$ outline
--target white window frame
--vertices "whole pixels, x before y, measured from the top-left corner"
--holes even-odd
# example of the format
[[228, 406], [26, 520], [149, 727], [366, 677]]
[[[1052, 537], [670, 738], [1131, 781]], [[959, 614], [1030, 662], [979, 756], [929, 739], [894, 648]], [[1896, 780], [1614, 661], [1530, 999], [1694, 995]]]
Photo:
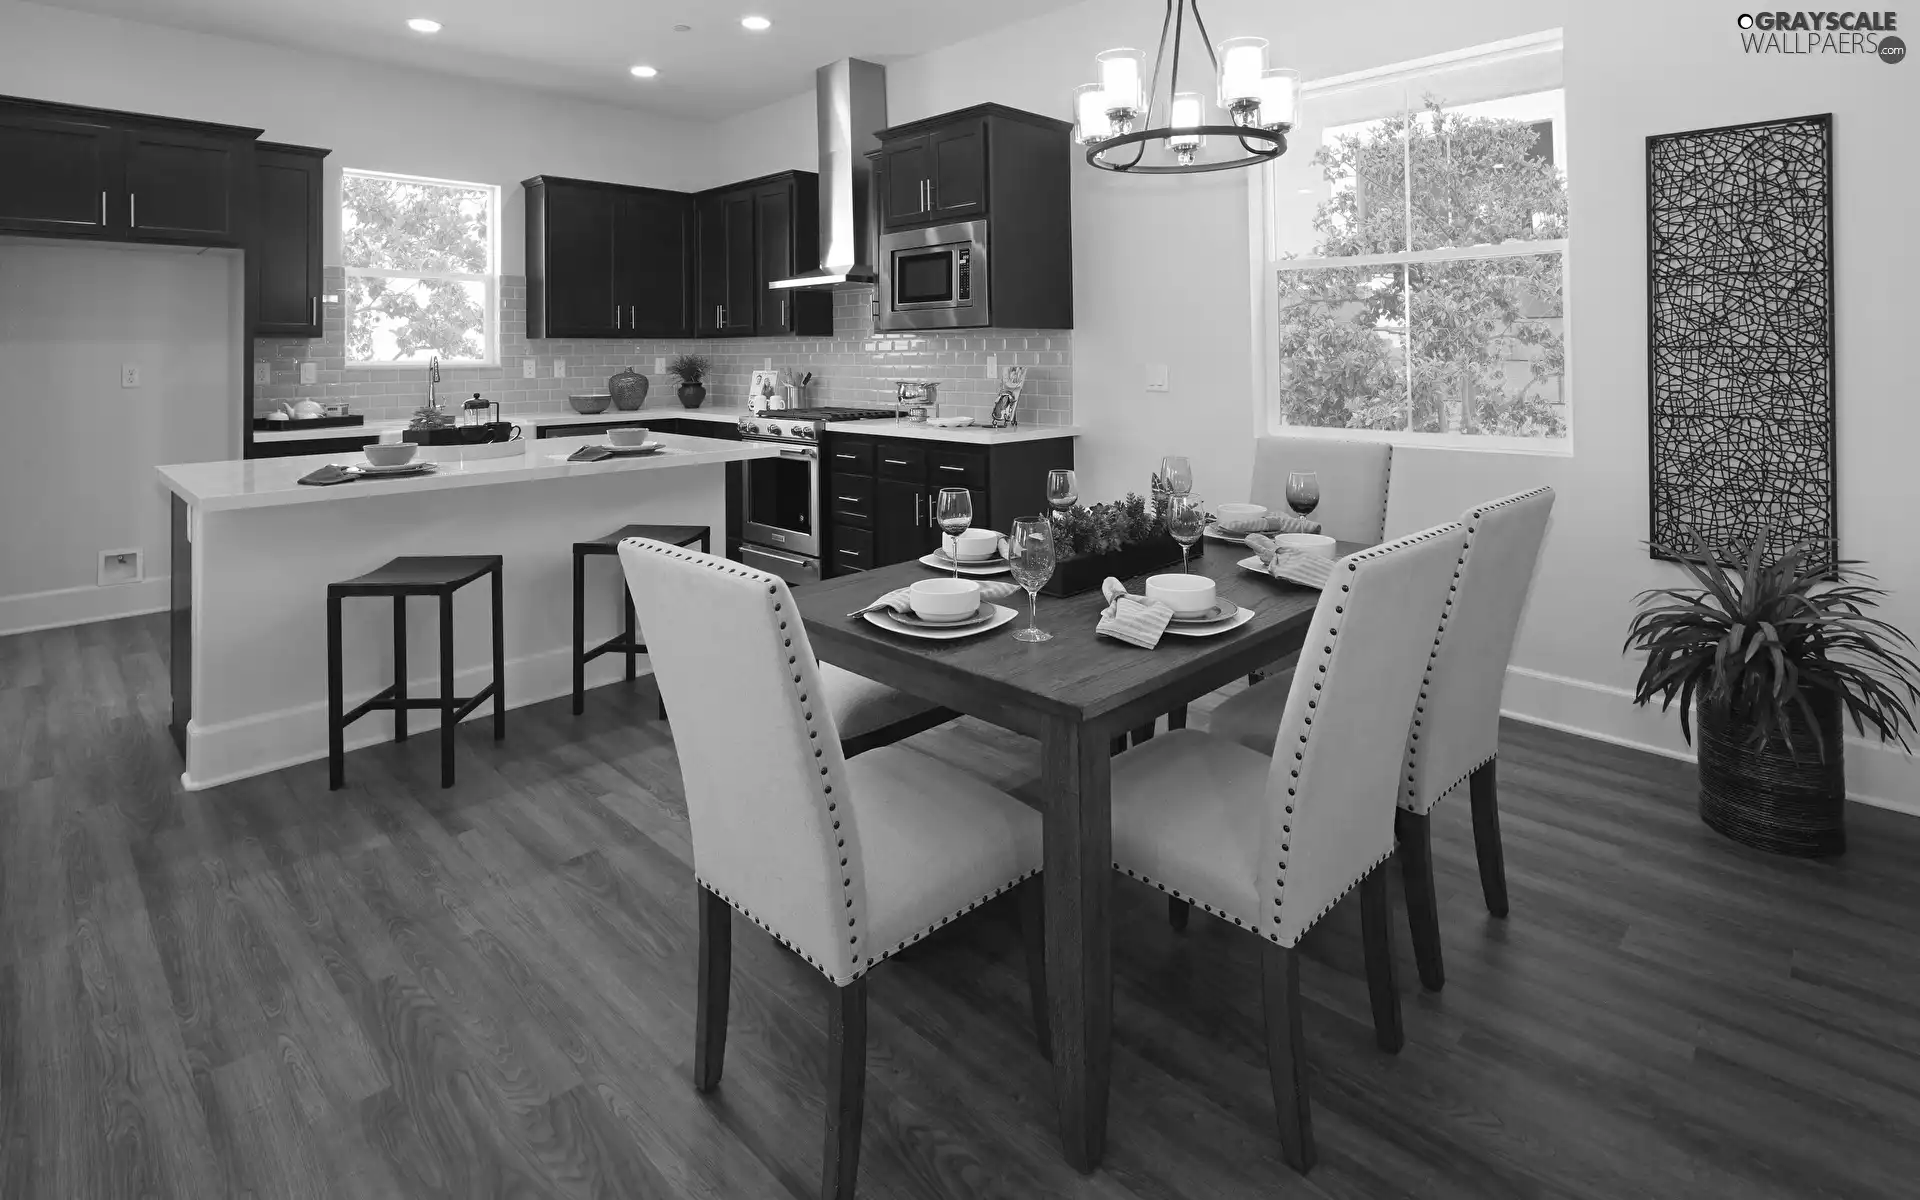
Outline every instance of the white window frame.
[[[1573, 455], [1576, 406], [1573, 385], [1573, 261], [1568, 238], [1360, 256], [1281, 258], [1276, 199], [1280, 185], [1271, 162], [1249, 171], [1250, 277], [1254, 353], [1253, 374], [1261, 383], [1256, 400], [1256, 428], [1267, 434], [1387, 442], [1396, 445], [1564, 457]], [[1563, 390], [1567, 411], [1567, 436], [1557, 439], [1290, 425], [1282, 417], [1279, 344], [1281, 307], [1277, 300], [1278, 272], [1334, 267], [1359, 267], [1535, 255], [1559, 253], [1562, 267]], [[1302, 87], [1302, 105], [1348, 91], [1416, 81], [1441, 69], [1485, 66], [1541, 54], [1560, 54], [1564, 44], [1563, 31], [1554, 29], [1395, 64], [1307, 82]], [[1565, 129], [1555, 128], [1556, 161], [1565, 163]], [[1299, 146], [1293, 152], [1311, 154], [1318, 147]]]
[[[484, 283], [485, 289], [484, 335], [488, 354], [485, 359], [441, 359], [442, 368], [498, 368], [501, 364], [501, 321], [500, 248], [501, 188], [494, 184], [365, 169], [343, 168], [340, 198], [334, 209], [334, 217], [342, 226], [343, 298], [343, 341], [353, 322], [351, 280], [355, 276], [394, 279], [427, 279]], [[412, 271], [357, 267], [345, 264], [344, 233], [345, 181], [348, 177], [373, 178], [485, 191], [488, 198], [488, 225], [487, 272], [482, 274]], [[345, 370], [417, 371], [425, 368], [423, 363], [379, 361], [362, 362], [346, 357], [344, 362]]]

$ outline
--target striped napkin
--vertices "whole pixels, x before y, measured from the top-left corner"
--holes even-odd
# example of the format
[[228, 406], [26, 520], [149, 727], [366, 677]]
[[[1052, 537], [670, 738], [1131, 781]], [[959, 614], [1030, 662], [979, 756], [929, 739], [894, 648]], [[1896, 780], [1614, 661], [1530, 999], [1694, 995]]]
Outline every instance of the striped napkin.
[[1258, 534], [1249, 534], [1245, 544], [1256, 553], [1272, 577], [1318, 590], [1323, 589], [1331, 578], [1334, 560], [1315, 554], [1279, 547], [1271, 538]]
[[1128, 593], [1119, 579], [1109, 576], [1103, 581], [1102, 592], [1108, 603], [1096, 627], [1096, 634], [1109, 636], [1149, 650], [1155, 647], [1171, 620], [1173, 611], [1164, 603]]
[[[885, 610], [903, 616], [911, 615], [910, 588], [902, 587], [885, 594], [873, 602], [849, 614], [849, 617], [857, 617], [868, 612]], [[980, 582], [980, 597], [983, 603], [1000, 601], [1019, 595], [1022, 589], [1012, 582]]]
[[1218, 530], [1229, 534], [1282, 533], [1296, 533], [1319, 534], [1323, 531], [1320, 523], [1290, 514], [1275, 513], [1262, 518], [1229, 521], [1216, 519], [1215, 525]]
[[568, 462], [592, 462], [614, 457], [613, 452], [605, 447], [596, 445], [589, 445], [579, 448], [567, 457]]

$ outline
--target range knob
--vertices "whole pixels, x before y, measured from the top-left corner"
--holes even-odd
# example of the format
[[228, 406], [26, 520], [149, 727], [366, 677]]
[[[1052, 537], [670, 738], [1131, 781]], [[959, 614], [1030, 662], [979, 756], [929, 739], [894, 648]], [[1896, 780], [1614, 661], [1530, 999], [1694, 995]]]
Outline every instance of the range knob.
[[741, 422], [744, 432], [757, 434], [761, 431], [758, 423], [747, 422]]
[[794, 427], [794, 431], [796, 435], [804, 439], [811, 440], [816, 436], [814, 427], [809, 424], [799, 424]]

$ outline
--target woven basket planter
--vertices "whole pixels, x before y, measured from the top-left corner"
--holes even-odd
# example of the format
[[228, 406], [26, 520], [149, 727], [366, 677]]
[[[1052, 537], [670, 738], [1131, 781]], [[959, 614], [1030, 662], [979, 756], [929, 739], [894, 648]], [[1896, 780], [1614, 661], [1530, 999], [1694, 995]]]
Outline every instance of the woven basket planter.
[[1750, 726], [1696, 709], [1700, 816], [1706, 825], [1736, 842], [1764, 851], [1802, 857], [1841, 855], [1846, 847], [1843, 730], [1837, 701], [1814, 701], [1826, 750], [1823, 761], [1805, 716], [1793, 709], [1787, 731], [1798, 757], [1776, 738], [1757, 751], [1748, 745]]

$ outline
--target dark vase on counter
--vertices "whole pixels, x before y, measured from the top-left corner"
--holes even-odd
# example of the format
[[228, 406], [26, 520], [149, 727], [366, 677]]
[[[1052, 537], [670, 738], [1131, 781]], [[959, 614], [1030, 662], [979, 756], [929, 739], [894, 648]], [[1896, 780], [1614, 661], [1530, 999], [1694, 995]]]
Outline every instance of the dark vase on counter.
[[608, 390], [617, 408], [623, 411], [635, 411], [642, 407], [650, 389], [650, 381], [646, 376], [638, 373], [629, 368], [611, 376], [608, 382]]
[[683, 406], [689, 409], [695, 409], [700, 407], [706, 398], [707, 392], [703, 384], [684, 384], [678, 388], [678, 396]]

